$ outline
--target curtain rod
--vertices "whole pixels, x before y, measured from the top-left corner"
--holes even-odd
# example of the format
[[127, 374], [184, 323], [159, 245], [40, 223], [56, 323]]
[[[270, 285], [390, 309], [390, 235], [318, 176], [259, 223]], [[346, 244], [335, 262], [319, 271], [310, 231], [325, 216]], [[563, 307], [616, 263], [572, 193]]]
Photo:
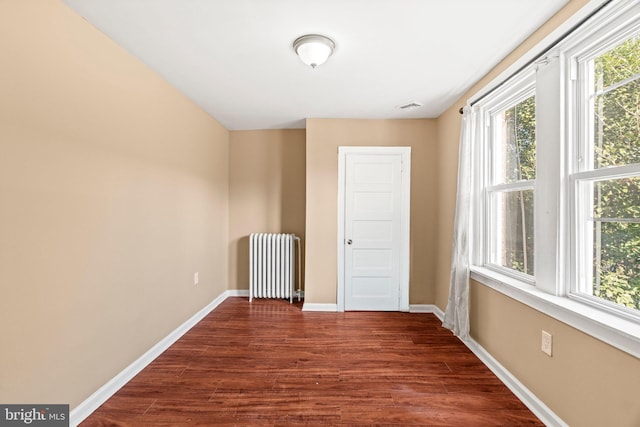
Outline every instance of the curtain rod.
[[[470, 104], [472, 106], [480, 101], [508, 82], [512, 78], [518, 74], [533, 63], [537, 61], [550, 50], [556, 46], [592, 17], [614, 0], [607, 0], [595, 9], [584, 18], [574, 25], [549, 45], [543, 49], [541, 53], [528, 61], [511, 74], [510, 75]], [[463, 114], [463, 107], [460, 106], [459, 113]]]

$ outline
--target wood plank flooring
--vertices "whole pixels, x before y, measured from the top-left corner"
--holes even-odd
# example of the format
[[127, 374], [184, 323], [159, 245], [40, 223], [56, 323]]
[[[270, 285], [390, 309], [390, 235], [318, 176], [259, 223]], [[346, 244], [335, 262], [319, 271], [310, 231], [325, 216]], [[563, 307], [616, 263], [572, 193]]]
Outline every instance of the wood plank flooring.
[[301, 312], [301, 305], [278, 300], [255, 300], [250, 304], [246, 298], [230, 298], [224, 302], [91, 415], [80, 426], [368, 426], [539, 426], [543, 425], [478, 359], [431, 314], [363, 312], [333, 313]]

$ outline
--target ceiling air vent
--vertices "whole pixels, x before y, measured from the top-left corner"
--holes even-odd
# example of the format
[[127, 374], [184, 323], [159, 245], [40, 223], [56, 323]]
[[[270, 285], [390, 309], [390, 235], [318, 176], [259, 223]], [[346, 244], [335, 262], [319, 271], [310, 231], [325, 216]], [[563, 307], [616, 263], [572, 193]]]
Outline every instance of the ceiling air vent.
[[407, 104], [400, 106], [399, 108], [403, 110], [410, 110], [421, 107], [422, 105], [422, 104], [416, 101], [414, 101]]

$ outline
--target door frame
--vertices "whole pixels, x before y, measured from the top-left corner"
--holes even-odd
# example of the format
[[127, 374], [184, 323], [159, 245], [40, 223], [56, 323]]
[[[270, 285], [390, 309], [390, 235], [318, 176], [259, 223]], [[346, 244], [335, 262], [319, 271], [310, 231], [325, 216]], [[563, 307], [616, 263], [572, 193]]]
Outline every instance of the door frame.
[[400, 155], [402, 163], [401, 172], [401, 223], [400, 250], [399, 257], [400, 261], [399, 272], [400, 287], [399, 298], [399, 311], [409, 312], [410, 247], [410, 187], [411, 165], [411, 146], [387, 146], [383, 147], [361, 146], [338, 146], [338, 243], [337, 248], [338, 260], [337, 294], [337, 311], [345, 312], [345, 250], [344, 246], [345, 238], [345, 208], [346, 186], [346, 158], [348, 154], [362, 154], [366, 155], [387, 154], [393, 154]]

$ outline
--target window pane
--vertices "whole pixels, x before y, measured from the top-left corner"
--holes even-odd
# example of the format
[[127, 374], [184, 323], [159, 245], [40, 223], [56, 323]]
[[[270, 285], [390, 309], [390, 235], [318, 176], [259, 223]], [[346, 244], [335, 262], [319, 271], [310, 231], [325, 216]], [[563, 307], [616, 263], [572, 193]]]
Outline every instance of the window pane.
[[514, 191], [507, 191], [495, 192], [492, 197], [493, 233], [492, 263], [530, 275], [534, 275], [534, 238], [533, 201], [534, 194], [533, 190], [518, 190]]
[[594, 296], [631, 308], [640, 309], [640, 177], [632, 177], [593, 182], [593, 282], [592, 287]]
[[629, 308], [640, 309], [640, 223], [608, 222], [594, 221], [594, 248], [593, 295]]
[[496, 145], [494, 176], [494, 183], [498, 184], [515, 182], [535, 179], [536, 157], [535, 120], [535, 97], [531, 96], [527, 99], [504, 111], [496, 117], [497, 124], [495, 137]]
[[594, 79], [593, 98], [594, 130], [593, 153], [594, 168], [640, 163], [640, 37], [633, 37], [601, 55], [594, 60]]
[[607, 219], [611, 220], [624, 219], [631, 220], [635, 219], [640, 221], [640, 177], [628, 177], [595, 182], [593, 193], [594, 217], [600, 219]]

